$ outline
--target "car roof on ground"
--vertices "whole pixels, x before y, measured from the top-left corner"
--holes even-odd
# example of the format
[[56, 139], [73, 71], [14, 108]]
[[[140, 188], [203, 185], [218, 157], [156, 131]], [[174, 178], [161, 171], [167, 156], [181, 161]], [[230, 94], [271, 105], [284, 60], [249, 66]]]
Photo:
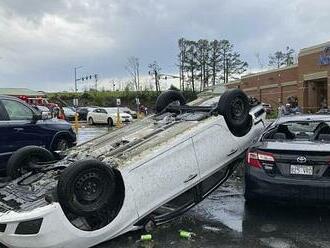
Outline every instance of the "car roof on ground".
[[276, 124], [282, 124], [287, 122], [291, 122], [308, 121], [321, 121], [330, 122], [330, 115], [318, 114], [304, 114], [300, 115], [292, 115], [280, 117], [277, 121], [276, 119]]

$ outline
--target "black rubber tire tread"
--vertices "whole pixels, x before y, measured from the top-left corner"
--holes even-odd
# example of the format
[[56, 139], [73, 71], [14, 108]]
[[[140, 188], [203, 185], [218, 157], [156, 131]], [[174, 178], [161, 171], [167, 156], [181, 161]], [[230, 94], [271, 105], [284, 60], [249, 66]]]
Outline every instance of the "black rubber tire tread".
[[91, 117], [89, 117], [88, 122], [88, 124], [93, 125], [95, 124], [93, 118]]
[[114, 126], [113, 120], [110, 116], [107, 121], [109, 127], [110, 125], [110, 127]]
[[28, 146], [21, 148], [16, 151], [13, 153], [8, 161], [7, 166], [7, 174], [11, 179], [15, 179], [21, 176], [23, 175], [18, 170], [18, 169], [25, 165], [29, 158], [38, 158], [38, 162], [47, 162], [54, 161], [55, 159], [53, 154], [48, 150], [44, 148], [37, 146]]
[[[247, 134], [250, 130], [252, 126], [252, 118], [249, 114], [250, 106], [248, 98], [242, 90], [238, 89], [232, 89], [225, 92], [220, 98], [218, 104], [218, 110], [219, 114], [223, 116], [226, 122], [228, 127], [232, 134], [238, 137], [241, 137]], [[242, 100], [244, 107], [242, 116], [238, 119], [232, 118], [232, 102], [237, 98]]]
[[[105, 164], [100, 161], [94, 159], [78, 161], [74, 163], [65, 169], [62, 173], [59, 179], [57, 187], [57, 193], [59, 202], [65, 210], [67, 210], [70, 212], [79, 216], [88, 216], [92, 215], [105, 208], [105, 207], [109, 207], [109, 203], [114, 194], [116, 188], [115, 179], [115, 173], [111, 167]], [[74, 192], [75, 183], [81, 173], [85, 171], [93, 170], [93, 169], [103, 173], [104, 179], [102, 182], [108, 184], [106, 188], [107, 190], [101, 194], [97, 201], [91, 204], [82, 204], [74, 200], [75, 195]]]
[[180, 102], [180, 105], [184, 105], [186, 104], [186, 100], [183, 95], [180, 91], [173, 90], [169, 90], [164, 92], [159, 95], [156, 101], [155, 107], [156, 113], [159, 113], [163, 111], [169, 104], [173, 102], [178, 101]]

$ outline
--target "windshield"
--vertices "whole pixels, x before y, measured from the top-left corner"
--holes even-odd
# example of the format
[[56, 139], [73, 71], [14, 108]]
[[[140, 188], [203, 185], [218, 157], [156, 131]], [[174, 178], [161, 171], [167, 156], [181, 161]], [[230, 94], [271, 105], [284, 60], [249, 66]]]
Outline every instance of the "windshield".
[[278, 125], [268, 133], [265, 134], [264, 139], [283, 140], [289, 141], [300, 140], [320, 141], [323, 142], [330, 142], [330, 122], [318, 121], [298, 121], [296, 122], [290, 122], [282, 123]]

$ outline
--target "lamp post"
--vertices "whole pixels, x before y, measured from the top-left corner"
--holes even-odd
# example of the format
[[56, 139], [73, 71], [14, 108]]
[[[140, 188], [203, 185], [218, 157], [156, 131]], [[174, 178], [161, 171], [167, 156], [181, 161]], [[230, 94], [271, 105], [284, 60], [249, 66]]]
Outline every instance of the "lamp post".
[[77, 69], [79, 69], [83, 67], [84, 66], [77, 66], [79, 67], [74, 67], [74, 78], [75, 92], [76, 94], [78, 92], [77, 81], [81, 80], [79, 79], [77, 79]]

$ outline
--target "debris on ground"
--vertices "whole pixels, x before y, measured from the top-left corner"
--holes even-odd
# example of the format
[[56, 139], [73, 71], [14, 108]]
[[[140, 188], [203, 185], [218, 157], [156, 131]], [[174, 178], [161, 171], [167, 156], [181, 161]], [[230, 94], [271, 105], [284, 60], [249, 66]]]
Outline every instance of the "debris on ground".
[[192, 239], [195, 235], [196, 237], [196, 234], [192, 232], [189, 232], [184, 230], [180, 230], [179, 233], [181, 238]]

